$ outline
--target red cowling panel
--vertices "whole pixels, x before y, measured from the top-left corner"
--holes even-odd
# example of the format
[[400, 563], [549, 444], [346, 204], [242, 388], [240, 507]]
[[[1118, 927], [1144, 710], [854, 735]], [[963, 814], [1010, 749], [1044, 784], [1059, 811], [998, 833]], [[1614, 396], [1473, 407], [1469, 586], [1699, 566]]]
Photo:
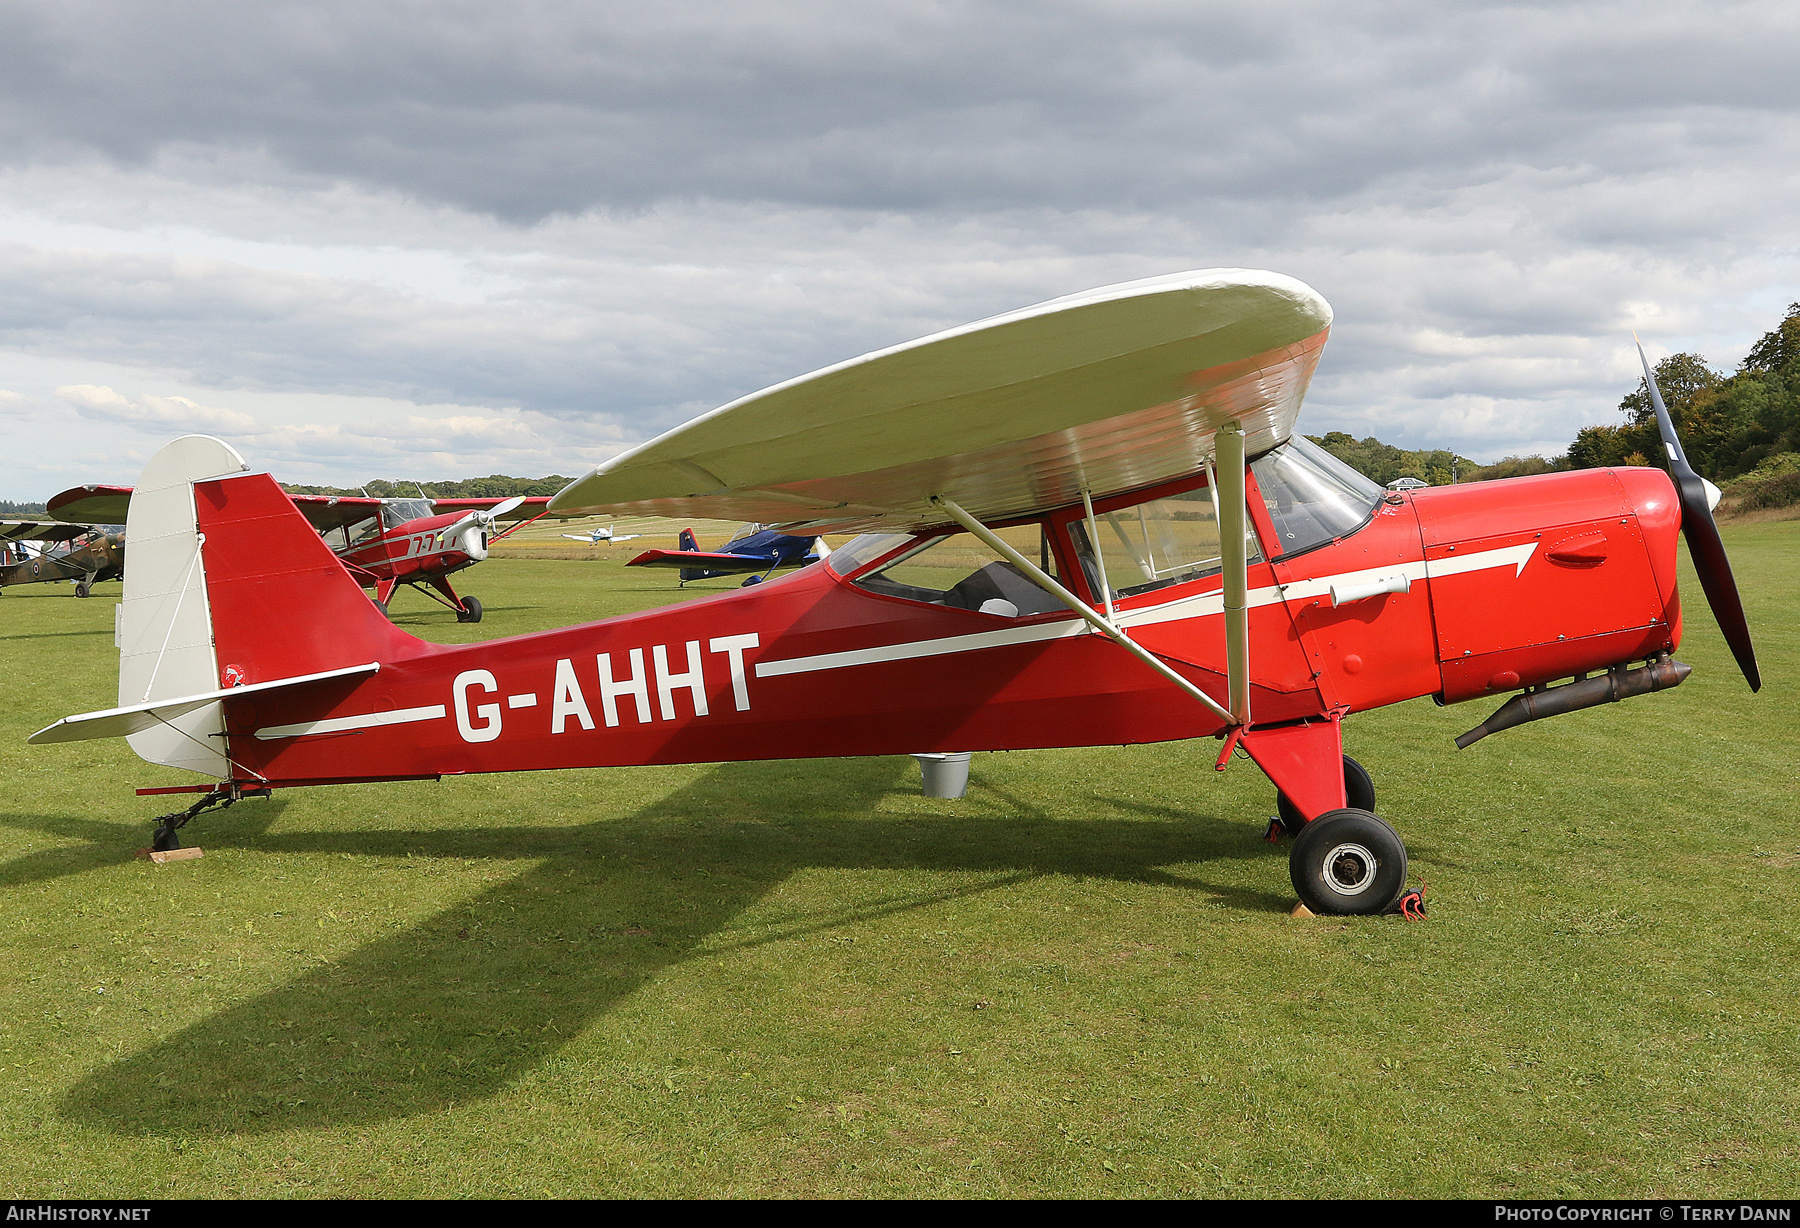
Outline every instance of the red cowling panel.
[[[1430, 587], [1443, 679], [1442, 699], [1451, 703], [1606, 667], [1671, 646], [1678, 633], [1672, 586], [1664, 583], [1654, 560], [1667, 553], [1665, 517], [1653, 497], [1669, 483], [1660, 473], [1647, 482], [1627, 476], [1639, 471], [1587, 470], [1436, 489], [1414, 495], [1432, 577]], [[1457, 561], [1506, 549], [1521, 553], [1520, 566], [1457, 571]], [[1647, 516], [1640, 520], [1633, 498], [1648, 493]]]

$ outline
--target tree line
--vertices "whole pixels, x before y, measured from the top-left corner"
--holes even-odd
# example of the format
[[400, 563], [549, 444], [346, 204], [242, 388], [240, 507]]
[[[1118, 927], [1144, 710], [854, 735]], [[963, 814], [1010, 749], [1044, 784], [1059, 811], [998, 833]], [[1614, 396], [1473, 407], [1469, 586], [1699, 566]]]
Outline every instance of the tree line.
[[1566, 458], [1545, 459], [1539, 456], [1524, 457], [1510, 456], [1486, 466], [1448, 450], [1405, 450], [1371, 437], [1358, 440], [1346, 432], [1335, 431], [1307, 438], [1377, 483], [1385, 485], [1401, 478], [1411, 477], [1435, 486], [1548, 472], [1568, 467]]
[[[1800, 301], [1791, 305], [1781, 323], [1758, 341], [1733, 373], [1715, 372], [1700, 354], [1676, 353], [1654, 365], [1655, 377], [1690, 462], [1704, 476], [1721, 483], [1771, 468], [1800, 469], [1800, 408]], [[1623, 425], [1584, 427], [1566, 454], [1573, 469], [1623, 464], [1667, 466], [1646, 383], [1642, 381], [1619, 405], [1631, 418]]]
[[358, 488], [282, 484], [282, 489], [291, 494], [342, 496], [365, 495], [380, 498], [495, 498], [554, 495], [574, 479], [552, 474], [541, 479], [493, 475], [477, 478], [428, 482], [373, 480]]

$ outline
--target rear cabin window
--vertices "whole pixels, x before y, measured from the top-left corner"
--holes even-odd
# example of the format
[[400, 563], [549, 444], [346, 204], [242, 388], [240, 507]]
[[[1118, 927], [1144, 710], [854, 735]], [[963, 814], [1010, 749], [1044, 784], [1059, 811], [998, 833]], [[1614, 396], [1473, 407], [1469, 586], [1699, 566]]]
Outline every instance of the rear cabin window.
[[[1222, 566], [1219, 525], [1210, 487], [1096, 515], [1098, 550], [1090, 539], [1086, 519], [1072, 520], [1068, 527], [1085, 570], [1090, 591], [1099, 596], [1099, 569], [1103, 563], [1108, 587], [1115, 598], [1127, 598], [1220, 573]], [[1261, 552], [1253, 530], [1246, 525], [1247, 554], [1251, 562], [1260, 561]]]
[[1277, 557], [1291, 555], [1320, 546], [1357, 531], [1369, 522], [1384, 493], [1382, 488], [1301, 435], [1295, 435], [1285, 444], [1257, 458], [1250, 464], [1280, 543], [1272, 549]]
[[[910, 540], [917, 544], [853, 581], [858, 587], [880, 595], [1011, 618], [1064, 611], [1063, 604], [969, 533], [955, 533], [923, 539], [909, 539], [898, 535], [867, 535], [834, 552], [829, 562], [844, 573]], [[997, 535], [1053, 577], [1057, 576], [1056, 562], [1043, 526], [1036, 524], [996, 530]]]

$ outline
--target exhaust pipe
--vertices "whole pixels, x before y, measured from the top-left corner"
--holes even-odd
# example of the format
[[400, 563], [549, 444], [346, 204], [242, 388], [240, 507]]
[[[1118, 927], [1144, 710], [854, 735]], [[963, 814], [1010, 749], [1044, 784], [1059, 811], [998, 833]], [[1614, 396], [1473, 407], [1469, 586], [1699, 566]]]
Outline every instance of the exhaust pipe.
[[1645, 665], [1630, 670], [1623, 664], [1611, 667], [1605, 674], [1553, 688], [1530, 691], [1513, 697], [1484, 722], [1454, 740], [1458, 748], [1464, 749], [1490, 734], [1526, 723], [1680, 685], [1691, 674], [1691, 666], [1673, 659], [1666, 651], [1650, 659]]

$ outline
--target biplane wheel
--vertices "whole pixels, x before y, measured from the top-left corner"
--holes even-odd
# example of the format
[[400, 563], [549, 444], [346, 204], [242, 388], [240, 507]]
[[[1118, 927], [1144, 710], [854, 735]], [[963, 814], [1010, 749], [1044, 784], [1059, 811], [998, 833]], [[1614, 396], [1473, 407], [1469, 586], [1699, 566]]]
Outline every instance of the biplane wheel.
[[464, 609], [458, 612], [457, 617], [458, 622], [467, 623], [480, 623], [483, 611], [480, 602], [471, 596], [463, 596], [462, 601]]
[[385, 618], [392, 620], [387, 603], [375, 599], [371, 599], [373, 607]]
[[[1346, 754], [1343, 759], [1347, 807], [1374, 813], [1376, 797], [1372, 776], [1356, 761]], [[1290, 837], [1295, 836], [1306, 824], [1305, 818], [1285, 795], [1278, 792], [1277, 807], [1282, 826]]]
[[1378, 915], [1386, 912], [1399, 897], [1406, 881], [1407, 857], [1403, 841], [1389, 825], [1370, 812], [1352, 807], [1328, 812], [1304, 826], [1295, 839], [1290, 856], [1290, 878], [1301, 900], [1313, 913], [1333, 915]]
[[171, 851], [182, 847], [175, 829], [160, 826], [153, 837], [152, 846], [153, 850], [159, 852]]

